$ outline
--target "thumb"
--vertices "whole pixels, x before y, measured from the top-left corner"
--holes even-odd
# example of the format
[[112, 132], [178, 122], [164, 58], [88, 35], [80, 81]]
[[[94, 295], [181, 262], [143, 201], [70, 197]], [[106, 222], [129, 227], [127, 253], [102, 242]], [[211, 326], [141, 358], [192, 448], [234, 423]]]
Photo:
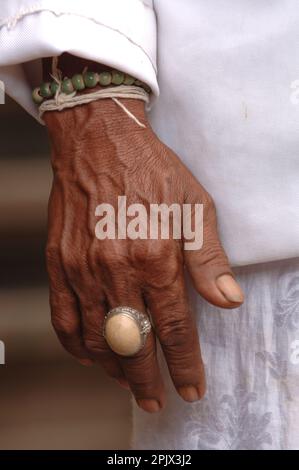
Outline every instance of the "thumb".
[[[217, 227], [216, 211], [214, 203], [210, 195], [201, 187], [201, 191], [197, 200], [197, 204], [202, 204], [203, 211], [202, 224], [202, 245], [200, 249], [188, 250], [184, 249], [184, 260], [195, 287], [199, 294], [212, 304], [224, 308], [234, 308], [240, 306], [244, 300], [244, 296], [242, 291], [235, 279], [227, 258], [218, 236]], [[193, 208], [191, 218], [194, 219], [195, 215]], [[193, 220], [193, 226], [197, 227]], [[194, 201], [192, 205], [194, 208]]]

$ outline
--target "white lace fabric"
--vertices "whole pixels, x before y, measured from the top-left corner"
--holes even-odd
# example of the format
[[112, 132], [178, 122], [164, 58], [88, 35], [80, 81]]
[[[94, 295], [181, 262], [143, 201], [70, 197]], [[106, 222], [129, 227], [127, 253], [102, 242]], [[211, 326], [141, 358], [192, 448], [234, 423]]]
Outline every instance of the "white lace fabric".
[[[240, 268], [236, 270], [237, 276], [246, 294], [246, 302], [238, 310], [230, 311], [216, 308], [208, 304], [193, 293], [192, 295], [197, 313], [203, 355], [207, 375], [208, 393], [202, 401], [190, 405], [183, 402], [177, 395], [169, 379], [167, 380], [168, 404], [165, 410], [155, 415], [149, 415], [134, 406], [134, 433], [132, 447], [138, 449], [261, 450], [299, 450], [299, 444], [299, 340], [299, 258], [295, 259]], [[164, 376], [168, 377], [168, 373], [163, 363]]]

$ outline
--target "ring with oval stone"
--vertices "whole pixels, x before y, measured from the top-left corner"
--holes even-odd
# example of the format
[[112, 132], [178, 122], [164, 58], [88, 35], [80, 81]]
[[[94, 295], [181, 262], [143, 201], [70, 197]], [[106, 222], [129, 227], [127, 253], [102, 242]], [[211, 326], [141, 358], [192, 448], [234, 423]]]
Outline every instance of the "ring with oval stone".
[[123, 356], [132, 356], [142, 349], [145, 343], [147, 336], [151, 329], [151, 324], [148, 316], [141, 312], [133, 308], [125, 306], [118, 306], [108, 312], [105, 318], [103, 328], [103, 334], [110, 348], [116, 353]]

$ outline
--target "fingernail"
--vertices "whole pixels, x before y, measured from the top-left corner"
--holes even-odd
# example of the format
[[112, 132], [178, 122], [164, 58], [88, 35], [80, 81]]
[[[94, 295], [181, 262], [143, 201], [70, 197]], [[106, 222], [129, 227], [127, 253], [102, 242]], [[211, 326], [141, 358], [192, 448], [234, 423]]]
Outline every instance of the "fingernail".
[[91, 359], [78, 359], [78, 362], [82, 365], [87, 367], [91, 367], [94, 363]]
[[123, 388], [127, 390], [130, 390], [129, 383], [128, 384], [127, 380], [123, 379], [116, 379], [119, 385]]
[[219, 277], [216, 281], [216, 283], [219, 289], [229, 302], [238, 303], [242, 303], [244, 300], [244, 295], [239, 285], [238, 284], [231, 275], [227, 274], [224, 274]]
[[158, 402], [158, 401], [151, 399], [138, 399], [136, 400], [139, 407], [146, 411], [150, 413], [154, 413], [159, 411], [160, 410], [160, 406]]
[[197, 390], [194, 386], [186, 386], [178, 388], [178, 391], [180, 395], [185, 401], [190, 402], [198, 401], [200, 398], [199, 394]]

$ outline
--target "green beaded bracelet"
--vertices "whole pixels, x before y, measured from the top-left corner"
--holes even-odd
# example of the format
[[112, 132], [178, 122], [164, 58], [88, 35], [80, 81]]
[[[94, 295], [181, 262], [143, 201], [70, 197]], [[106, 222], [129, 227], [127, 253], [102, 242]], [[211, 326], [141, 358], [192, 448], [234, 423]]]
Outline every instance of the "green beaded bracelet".
[[33, 101], [37, 104], [41, 104], [44, 100], [44, 99], [40, 94], [40, 88], [38, 87], [33, 90], [32, 95]]
[[51, 88], [51, 83], [47, 82], [48, 83], [43, 83], [40, 87], [40, 95], [44, 98], [48, 98], [52, 97], [53, 94]]
[[99, 81], [99, 77], [97, 73], [86, 71], [83, 76], [84, 80], [84, 82], [87, 88], [93, 88], [97, 85]]
[[75, 90], [77, 91], [81, 91], [85, 89], [85, 84], [84, 79], [82, 74], [77, 74], [72, 77], [72, 82]]
[[105, 86], [109, 86], [111, 84], [112, 80], [112, 76], [110, 72], [103, 72], [99, 74], [99, 81], [100, 85]]
[[117, 71], [113, 71], [112, 74], [112, 83], [116, 85], [120, 85], [123, 84], [125, 78], [125, 74], [121, 72]]
[[74, 92], [74, 87], [71, 79], [67, 78], [62, 81], [61, 89], [63, 93], [68, 94], [72, 94], [70, 93]]
[[54, 80], [51, 84], [51, 89], [53, 97], [56, 93], [59, 87], [59, 84], [55, 81]]
[[[117, 70], [105, 71], [99, 73], [87, 71], [82, 74], [76, 74], [71, 78], [65, 78], [61, 83], [61, 92], [68, 95], [74, 92], [82, 91], [87, 88], [91, 89], [99, 85], [103, 87], [107, 87], [111, 85], [120, 86], [120, 85], [133, 86], [133, 85], [144, 88], [146, 92], [150, 93], [151, 89], [144, 83], [128, 74], [126, 74]], [[39, 105], [46, 99], [54, 97], [60, 85], [56, 81], [42, 83], [40, 87], [35, 88], [32, 93], [32, 97], [34, 102]]]
[[135, 78], [127, 74], [126, 73], [123, 84], [128, 86], [132, 86], [134, 84], [135, 80]]

